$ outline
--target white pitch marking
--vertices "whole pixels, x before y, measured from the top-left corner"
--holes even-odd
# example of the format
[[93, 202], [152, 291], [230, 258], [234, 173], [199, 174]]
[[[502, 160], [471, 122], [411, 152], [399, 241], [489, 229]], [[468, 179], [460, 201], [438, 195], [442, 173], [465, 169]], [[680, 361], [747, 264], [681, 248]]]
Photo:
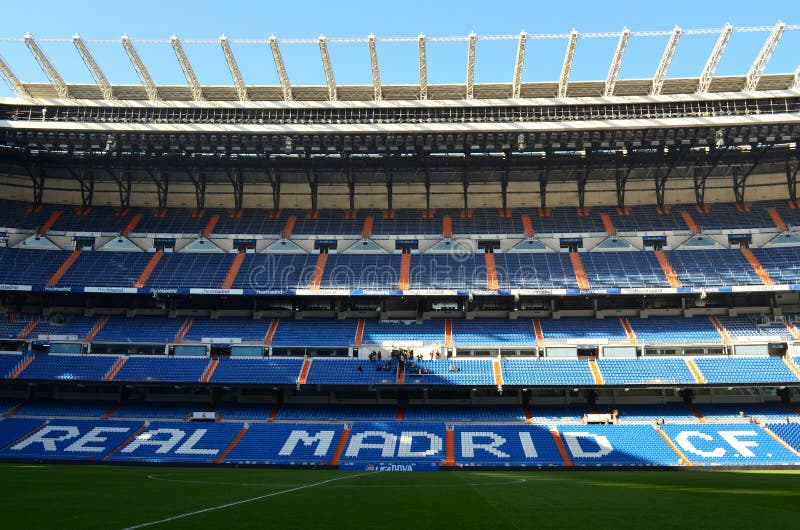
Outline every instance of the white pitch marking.
[[377, 472], [369, 472], [355, 475], [349, 475], [338, 477], [315, 483], [300, 486], [251, 498], [220, 505], [178, 515], [158, 520], [131, 526], [125, 528], [122, 530], [132, 530], [156, 525], [169, 522], [176, 520], [223, 509], [247, 503], [253, 502], [267, 498], [319, 486], [333, 482], [368, 475], [373, 475]]

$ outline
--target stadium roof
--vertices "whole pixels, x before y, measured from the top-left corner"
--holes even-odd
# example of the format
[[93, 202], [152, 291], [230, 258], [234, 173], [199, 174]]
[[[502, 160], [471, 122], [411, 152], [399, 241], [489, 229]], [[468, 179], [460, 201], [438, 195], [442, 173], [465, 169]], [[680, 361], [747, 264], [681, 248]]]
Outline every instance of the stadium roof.
[[[549, 34], [485, 35], [382, 38], [371, 35], [363, 38], [278, 39], [275, 35], [265, 39], [230, 39], [224, 36], [216, 40], [182, 40], [174, 35], [168, 39], [135, 41], [126, 35], [119, 40], [88, 40], [76, 35], [69, 39], [64, 38], [4, 37], [0, 41], [24, 42], [50, 83], [33, 83], [20, 79], [7, 61], [0, 56], [0, 75], [17, 95], [26, 98], [62, 99], [216, 102], [221, 101], [255, 102], [260, 101], [304, 102], [467, 100], [631, 96], [800, 89], [800, 69], [782, 74], [763, 75], [765, 70], [784, 32], [800, 30], [800, 26], [778, 22], [774, 26], [736, 27], [727, 24], [722, 28], [685, 30], [676, 26], [672, 30], [635, 32], [624, 28], [621, 32]], [[506, 83], [475, 83], [475, 53], [476, 41], [515, 40], [517, 44], [513, 71]], [[467, 66], [464, 84], [428, 84], [427, 45], [431, 42], [465, 42], [467, 46]], [[382, 83], [377, 43], [405, 43], [417, 43], [419, 60], [419, 84], [386, 85]], [[579, 39], [617, 39], [617, 45], [604, 80], [575, 82], [570, 80], [576, 45]], [[372, 83], [368, 85], [338, 85], [328, 50], [328, 43], [364, 43], [368, 45]], [[522, 73], [526, 58], [526, 48], [529, 40], [561, 40], [565, 42], [565, 54], [558, 79], [546, 82], [523, 82]], [[652, 79], [617, 79], [630, 37], [669, 37]], [[687, 35], [718, 35], [717, 40], [698, 78], [667, 78], [668, 71], [681, 37]], [[292, 85], [281, 51], [282, 44], [318, 46], [326, 84], [320, 86]], [[270, 50], [280, 84], [275, 86], [248, 86], [230, 44], [263, 46]], [[732, 34], [738, 32], [765, 33], [766, 37], [752, 64], [739, 75], [716, 77], [715, 73]], [[184, 49], [183, 44], [218, 45], [230, 71], [232, 86], [202, 85]], [[137, 42], [171, 47], [186, 78], [186, 85], [156, 85], [145, 62], [136, 50]], [[113, 85], [90, 51], [89, 45], [120, 43], [141, 81], [140, 85]], [[72, 43], [94, 79], [94, 84], [68, 84], [38, 42]]]

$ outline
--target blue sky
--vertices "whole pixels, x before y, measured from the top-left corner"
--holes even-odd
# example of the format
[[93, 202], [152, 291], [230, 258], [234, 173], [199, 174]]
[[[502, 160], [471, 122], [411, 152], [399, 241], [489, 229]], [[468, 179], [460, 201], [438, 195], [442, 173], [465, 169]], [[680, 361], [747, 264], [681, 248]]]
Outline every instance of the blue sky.
[[[424, 32], [427, 36], [512, 35], [524, 30], [530, 33], [567, 33], [574, 28], [581, 32], [619, 32], [624, 25], [632, 31], [669, 30], [676, 24], [685, 29], [720, 28], [728, 21], [735, 26], [773, 26], [779, 19], [788, 24], [800, 24], [800, 0], [703, 2], [676, 0], [661, 3], [650, 0], [610, 2], [582, 1], [561, 2], [517, 1], [433, 1], [371, 2], [306, 0], [302, 2], [141, 1], [118, 4], [112, 1], [88, 0], [67, 5], [62, 2], [39, 1], [34, 4], [8, 2], [2, 7], [2, 37], [21, 37], [28, 31], [38, 38], [68, 38], [77, 32], [87, 39], [118, 39], [125, 32], [133, 39], [167, 39], [174, 33], [182, 39], [217, 39], [222, 33], [233, 39], [297, 38], [336, 37], [412, 37]], [[467, 42], [431, 42], [427, 45], [429, 83], [464, 83], [466, 68]], [[478, 41], [476, 52], [476, 82], [509, 82], [512, 76], [516, 41]], [[382, 80], [386, 84], [418, 82], [417, 43], [377, 43]], [[329, 48], [338, 85], [371, 83], [368, 49], [365, 43], [330, 43]], [[571, 80], [604, 80], [617, 39], [578, 39]], [[524, 81], [557, 80], [567, 40], [528, 40]], [[621, 70], [620, 78], [647, 78], [653, 75], [668, 37], [632, 37]], [[317, 45], [283, 43], [281, 49], [292, 84], [325, 84]], [[717, 35], [691, 35], [682, 37], [668, 77], [698, 76], [716, 39]], [[233, 84], [218, 44], [185, 44], [185, 49], [202, 84]], [[247, 84], [278, 84], [277, 75], [267, 46], [236, 44], [232, 45]], [[768, 33], [734, 33], [717, 75], [746, 73]], [[158, 84], [185, 84], [185, 80], [169, 44], [138, 43], [138, 49]], [[138, 83], [138, 79], [119, 43], [88, 45], [113, 84]], [[92, 82], [91, 76], [70, 42], [40, 42], [67, 82]], [[47, 81], [22, 42], [0, 41], [0, 53], [24, 81]], [[766, 72], [793, 72], [800, 63], [800, 31], [786, 31]], [[11, 95], [7, 87], [0, 82], [0, 96]]]

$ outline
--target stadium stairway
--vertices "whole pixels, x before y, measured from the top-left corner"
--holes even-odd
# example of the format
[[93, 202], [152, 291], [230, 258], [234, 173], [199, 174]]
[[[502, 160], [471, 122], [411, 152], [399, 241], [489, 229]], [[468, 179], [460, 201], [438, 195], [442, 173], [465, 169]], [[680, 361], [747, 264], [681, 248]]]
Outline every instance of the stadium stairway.
[[670, 448], [679, 458], [680, 462], [685, 465], [689, 466], [693, 465], [680, 450], [665, 432], [659, 426], [655, 425], [654, 427], [660, 436], [664, 441]]
[[531, 218], [529, 214], [523, 214], [521, 218], [523, 226], [523, 230], [526, 237], [529, 239], [533, 238], [535, 233]]
[[441, 465], [447, 467], [453, 467], [455, 464], [455, 433], [452, 427], [447, 425], [445, 435], [445, 458]]
[[124, 229], [121, 233], [121, 236], [126, 237], [132, 233], [136, 228], [142, 219], [142, 214], [136, 213], [131, 219]]
[[764, 285], [773, 285], [774, 283], [768, 273], [763, 267], [757, 258], [749, 248], [744, 248], [744, 247], [740, 249], [742, 253], [750, 264], [753, 269], [761, 280]]
[[685, 362], [687, 366], [692, 374], [697, 384], [705, 384], [705, 380], [703, 376], [692, 358], [685, 358]]
[[670, 287], [677, 288], [682, 287], [682, 284], [663, 250], [655, 250], [655, 255], [669, 283]]
[[578, 252], [573, 252], [568, 253], [569, 254], [577, 284], [580, 289], [589, 289], [590, 287], [582, 262], [581, 258]]
[[230, 289], [232, 286], [241, 267], [246, 255], [245, 253], [237, 253], [232, 262], [224, 280], [221, 286], [222, 289]]
[[772, 207], [768, 207], [766, 210], [768, 214], [775, 224], [779, 231], [783, 233], [788, 231], [788, 227], [787, 225], [776, 208]]
[[626, 317], [620, 317], [620, 322], [624, 329], [626, 334], [628, 337], [631, 344], [636, 344], [637, 342], [636, 336], [628, 321]]
[[103, 380], [107, 382], [112, 381], [117, 374], [120, 370], [127, 360], [127, 357], [121, 355], [105, 376]]
[[219, 464], [223, 462], [228, 455], [236, 446], [245, 435], [249, 429], [249, 424], [244, 424], [239, 432], [236, 436], [224, 450], [220, 454], [214, 461], [214, 463]]
[[191, 326], [195, 318], [191, 317], [187, 317], [179, 331], [176, 336], [174, 340], [174, 344], [180, 344]]
[[401, 264], [399, 276], [398, 289], [401, 290], [408, 290], [410, 281], [411, 259], [411, 253], [404, 253], [401, 257]]
[[313, 290], [319, 290], [328, 256], [328, 253], [320, 253], [317, 259], [312, 277], [308, 287], [308, 289]]
[[270, 345], [276, 332], [280, 322], [280, 318], [274, 318], [272, 321], [264, 338], [263, 345]]
[[146, 284], [152, 273], [162, 258], [164, 254], [162, 250], [157, 250], [153, 255], [135, 283], [134, 282], [134, 287], [138, 288], [142, 288]]
[[561, 437], [557, 429], [553, 426], [550, 430], [551, 435], [561, 457], [565, 466], [568, 467], [573, 467], [574, 465], [565, 446]]
[[699, 234], [701, 231], [695, 221], [690, 212], [686, 211], [681, 211], [681, 215], [686, 225], [693, 234]]
[[351, 430], [350, 430], [349, 426], [345, 426], [341, 433], [333, 456], [331, 462], [331, 466], [338, 466], [346, 448], [350, 435]]
[[95, 337], [105, 325], [109, 321], [109, 316], [105, 315], [96, 324], [87, 335], [84, 340], [85, 343], [91, 343]]
[[49, 230], [55, 225], [62, 213], [61, 211], [54, 211], [40, 228], [39, 227], [38, 234], [40, 237], [46, 235]]
[[297, 381], [297, 386], [305, 385], [307, 380], [312, 361], [311, 359], [305, 359], [299, 375]]
[[727, 345], [732, 345], [733, 341], [731, 337], [716, 317], [712, 315], [708, 317], [712, 324], [719, 333], [723, 341]]
[[70, 254], [51, 277], [46, 284], [48, 287], [52, 287], [58, 284], [61, 279], [75, 262], [81, 254], [81, 249], [76, 249]]
[[494, 254], [488, 251], [485, 255], [485, 261], [487, 280], [487, 290], [498, 290], [498, 283], [496, 266]]

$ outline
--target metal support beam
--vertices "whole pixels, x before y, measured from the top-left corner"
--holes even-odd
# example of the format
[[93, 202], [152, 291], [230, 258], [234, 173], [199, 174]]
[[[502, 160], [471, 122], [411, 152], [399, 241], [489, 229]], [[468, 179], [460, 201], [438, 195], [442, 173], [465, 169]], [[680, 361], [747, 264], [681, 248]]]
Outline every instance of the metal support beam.
[[618, 163], [615, 172], [616, 193], [617, 199], [617, 208], [624, 210], [625, 206], [625, 195], [627, 183], [633, 168], [633, 163], [631, 162], [626, 163], [622, 160], [618, 160]]
[[35, 162], [25, 162], [24, 165], [26, 171], [31, 179], [32, 185], [33, 198], [32, 203], [35, 208], [43, 204], [43, 195], [45, 187], [46, 174], [44, 168]]
[[149, 101], [156, 101], [160, 99], [156, 85], [153, 79], [137, 51], [132, 40], [126, 35], [121, 36], [121, 42], [141, 82], [145, 88]]
[[664, 208], [665, 204], [665, 191], [670, 172], [670, 169], [666, 169], [660, 167], [655, 169], [654, 176], [655, 188], [657, 203], [658, 208]]
[[524, 68], [527, 34], [524, 30], [519, 35], [518, 45], [516, 54], [515, 63], [512, 81], [512, 98], [519, 98], [521, 90], [522, 76]]
[[695, 193], [696, 205], [701, 208], [705, 207], [704, 197], [707, 179], [716, 168], [722, 160], [722, 155], [720, 151], [716, 156], [712, 156], [710, 165], [707, 167], [699, 166], [695, 166], [693, 173], [694, 191]]
[[726, 23], [720, 34], [699, 78], [697, 93], [707, 93], [710, 87], [712, 79], [732, 34], [733, 28], [732, 24]]
[[206, 178], [205, 173], [201, 171], [198, 165], [194, 164], [192, 168], [186, 171], [195, 188], [196, 204], [196, 210], [199, 211], [205, 209], [206, 185]]
[[469, 151], [467, 147], [464, 154], [464, 166], [462, 178], [463, 200], [463, 207], [465, 211], [469, 209], [469, 188], [471, 181], [471, 165]]
[[220, 38], [220, 44], [232, 77], [235, 86], [237, 91], [238, 101], [249, 101], [250, 99], [244, 80], [235, 57], [228, 41], [227, 37], [223, 35]]
[[558, 98], [565, 98], [567, 94], [569, 80], [573, 63], [574, 54], [578, 37], [578, 32], [573, 29], [570, 34], [566, 51], [562, 66], [558, 89]]
[[474, 78], [475, 60], [476, 38], [476, 33], [470, 33], [468, 37], [468, 54], [467, 63], [466, 86], [466, 99], [469, 100], [473, 99], [474, 95]]
[[175, 35], [171, 35], [170, 41], [179, 63], [182, 69], [188, 84], [189, 84], [194, 101], [204, 101], [205, 99], [200, 83], [178, 37]]
[[113, 100], [114, 96], [112, 87], [106, 76], [84, 42], [80, 35], [76, 34], [72, 38], [73, 43], [95, 81], [99, 87], [105, 100]]
[[265, 172], [271, 186], [273, 202], [273, 209], [280, 209], [281, 197], [281, 175], [279, 169], [272, 166], [268, 154], [264, 160]]
[[623, 57], [626, 49], [630, 33], [627, 28], [623, 28], [615, 53], [613, 57], [605, 83], [603, 96], [608, 97], [613, 96], [615, 86], [621, 66]]
[[355, 196], [356, 190], [355, 185], [355, 181], [352, 164], [352, 158], [350, 153], [343, 154], [346, 175], [348, 187], [349, 203], [349, 207], [350, 211], [355, 210]]
[[660, 95], [667, 74], [681, 35], [681, 27], [675, 26], [671, 34], [657, 69], [653, 78], [650, 93], [652, 95]]
[[120, 201], [120, 211], [129, 208], [132, 188], [132, 176], [131, 172], [120, 169], [116, 173], [111, 167], [105, 167], [104, 170], [118, 186], [119, 197]]
[[503, 171], [500, 176], [501, 178], [501, 207], [504, 212], [508, 208], [507, 203], [507, 193], [509, 180], [511, 160], [511, 151], [507, 150], [504, 154], [504, 167]]
[[429, 211], [431, 208], [430, 203], [431, 181], [430, 161], [430, 157], [429, 153], [422, 152], [420, 155], [423, 161], [424, 175], [424, 180], [426, 200], [426, 211]]
[[72, 168], [68, 168], [68, 171], [73, 178], [78, 182], [80, 187], [82, 208], [88, 208], [92, 206], [93, 202], [93, 197], [95, 185], [95, 175], [93, 171], [88, 171], [84, 168], [77, 170]]
[[785, 29], [785, 24], [779, 21], [773, 28], [762, 47], [752, 66], [748, 72], [743, 90], [746, 91], [752, 91], [756, 90], [762, 75], [774, 52], [780, 40]]
[[734, 196], [736, 204], [744, 204], [745, 200], [745, 191], [748, 179], [754, 172], [769, 149], [769, 147], [765, 147], [753, 152], [751, 164], [746, 171], [742, 172], [739, 166], [734, 166], [732, 171]]
[[427, 66], [426, 53], [426, 43], [424, 34], [420, 34], [418, 38], [419, 60], [420, 93], [420, 100], [427, 100], [428, 98]]
[[374, 100], [378, 101], [382, 100], [382, 90], [380, 74], [377, 53], [374, 35], [368, 35], [368, 43], [374, 92]]
[[656, 169], [655, 176], [655, 189], [657, 202], [657, 206], [661, 208], [665, 207], [665, 189], [669, 178], [674, 169], [682, 162], [690, 151], [690, 145], [683, 145], [672, 149], [665, 149], [664, 153], [665, 157], [664, 165]]
[[[792, 83], [790, 87], [788, 88], [796, 90], [800, 90], [800, 64], [795, 71], [794, 74]], [[0, 62], [2, 61], [2, 57], [0, 57]]]
[[317, 210], [318, 198], [318, 177], [314, 169], [314, 159], [310, 153], [306, 153], [303, 160], [303, 168], [310, 188], [311, 206], [311, 210]]
[[239, 212], [243, 207], [244, 183], [244, 173], [237, 165], [233, 165], [226, 168], [226, 172], [233, 189], [234, 203], [234, 209]]
[[22, 83], [8, 64], [0, 54], [0, 75], [6, 83], [9, 88], [20, 97], [31, 97]]
[[282, 90], [284, 101], [290, 101], [293, 99], [291, 86], [289, 80], [283, 59], [279, 47], [277, 38], [274, 35], [269, 38], [269, 42], [275, 65], [279, 78]]
[[589, 176], [591, 171], [588, 160], [585, 166], [581, 169], [577, 170], [578, 202], [578, 207], [582, 210], [585, 206], [585, 191]]
[[795, 203], [797, 202], [797, 179], [798, 171], [800, 168], [800, 160], [796, 160], [793, 168], [788, 158], [785, 163], [785, 173], [790, 200]]
[[540, 206], [543, 210], [547, 208], [547, 188], [549, 177], [549, 166], [545, 164], [545, 168], [539, 173], [539, 182], [540, 202]]
[[37, 62], [40, 66], [56, 90], [57, 93], [60, 98], [70, 98], [67, 84], [55, 68], [45, 53], [39, 46], [30, 33], [24, 35], [24, 41]]
[[387, 210], [393, 210], [393, 173], [391, 165], [391, 157], [387, 156], [384, 159], [384, 171], [386, 180], [387, 198]]
[[169, 177], [168, 173], [164, 172], [159, 168], [158, 168], [153, 171], [147, 169], [147, 172], [156, 187], [158, 202], [158, 209], [164, 209], [167, 207], [168, 194], [169, 190]]
[[328, 90], [328, 97], [329, 101], [337, 101], [337, 91], [334, 74], [328, 51], [326, 40], [324, 36], [318, 36], [318, 42]]

